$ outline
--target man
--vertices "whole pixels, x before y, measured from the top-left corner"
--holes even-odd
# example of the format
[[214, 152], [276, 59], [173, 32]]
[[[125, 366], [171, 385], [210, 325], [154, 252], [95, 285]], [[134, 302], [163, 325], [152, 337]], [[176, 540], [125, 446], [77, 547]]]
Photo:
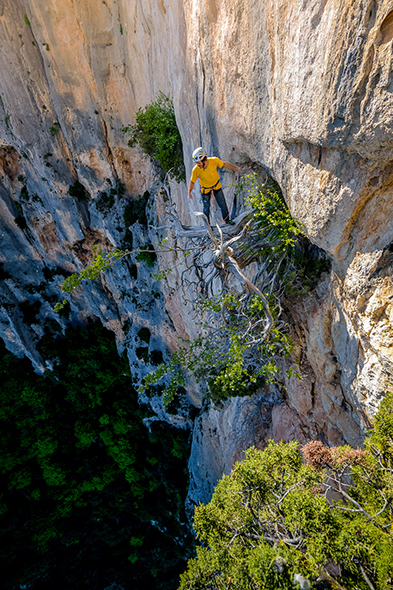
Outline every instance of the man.
[[222, 161], [216, 157], [207, 157], [206, 151], [202, 147], [198, 147], [193, 152], [192, 157], [196, 164], [193, 168], [188, 190], [189, 199], [192, 199], [192, 191], [197, 180], [199, 179], [201, 190], [203, 206], [203, 212], [207, 217], [209, 221], [211, 193], [213, 191], [215, 199], [221, 210], [223, 221], [228, 224], [234, 225], [234, 222], [229, 219], [229, 214], [224, 195], [222, 189], [218, 172], [217, 167], [238, 171], [242, 171], [242, 168], [237, 167], [227, 162]]

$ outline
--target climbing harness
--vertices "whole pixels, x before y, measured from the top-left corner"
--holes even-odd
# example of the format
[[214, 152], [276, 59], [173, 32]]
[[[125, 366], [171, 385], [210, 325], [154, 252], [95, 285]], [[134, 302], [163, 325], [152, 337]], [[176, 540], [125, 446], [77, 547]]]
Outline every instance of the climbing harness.
[[[201, 187], [201, 191], [203, 194], [207, 194], [213, 190], [220, 182], [220, 178], [213, 186], [209, 187]], [[207, 192], [204, 192], [202, 190], [202, 188], [205, 191]]]

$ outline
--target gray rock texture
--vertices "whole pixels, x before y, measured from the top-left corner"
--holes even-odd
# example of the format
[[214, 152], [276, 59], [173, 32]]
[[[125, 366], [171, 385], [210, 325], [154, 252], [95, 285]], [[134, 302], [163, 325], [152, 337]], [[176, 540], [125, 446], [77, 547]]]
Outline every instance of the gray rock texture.
[[[393, 158], [393, 0], [268, 0], [260, 3], [253, 0], [2, 0], [0, 6], [0, 225], [1, 331], [8, 348], [17, 354], [28, 354], [38, 371], [45, 368], [36, 348], [46, 318], [63, 327], [63, 320], [52, 313], [53, 304], [61, 297], [58, 285], [68, 273], [82, 268], [91, 260], [94, 246], [109, 248], [125, 244], [128, 227], [124, 215], [126, 206], [156, 185], [157, 173], [138, 148], [129, 148], [122, 127], [133, 121], [134, 113], [162, 91], [172, 97], [183, 142], [188, 176], [192, 166], [189, 156], [196, 145], [203, 144], [209, 153], [237, 164], [259, 164], [280, 183], [292, 214], [303, 224], [309, 238], [332, 257], [332, 271], [312, 293], [289, 303], [293, 338], [303, 380], [289, 380], [286, 394], [268, 391], [251, 400], [233, 400], [220, 412], [208, 407], [196, 421], [190, 465], [192, 500], [207, 499], [218, 479], [249, 444], [263, 445], [268, 437], [303, 440], [319, 437], [331, 443], [359, 444], [384, 392], [392, 388], [393, 338], [392, 328]], [[174, 268], [167, 280], [157, 284], [146, 263], [134, 256], [70, 298], [70, 316], [81, 323], [94, 316], [115, 332], [120, 347], [126, 347], [135, 374], [142, 378], [162, 353], [164, 359], [177, 346], [178, 338], [196, 336], [195, 316], [179, 290], [180, 270], [173, 255], [161, 253], [155, 268]], [[133, 247], [139, 248], [163, 238], [167, 231], [154, 229], [166, 222], [150, 196], [150, 228], [137, 222], [132, 225]], [[197, 198], [188, 203], [184, 185], [172, 187], [180, 217], [188, 224], [200, 206]], [[197, 406], [201, 400], [197, 386], [190, 384], [189, 395]], [[113, 203], [107, 208], [99, 205], [112, 188]], [[140, 337], [142, 327], [150, 331], [148, 343]], [[227, 172], [223, 183], [229, 185], [234, 178]]]

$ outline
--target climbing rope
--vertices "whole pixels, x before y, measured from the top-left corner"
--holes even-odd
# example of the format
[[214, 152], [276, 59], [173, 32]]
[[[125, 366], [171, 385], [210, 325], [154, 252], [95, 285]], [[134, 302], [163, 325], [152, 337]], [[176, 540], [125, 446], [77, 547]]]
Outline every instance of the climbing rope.
[[234, 182], [232, 188], [232, 195], [231, 200], [230, 207], [228, 207], [229, 215], [230, 217], [231, 213], [235, 194], [235, 188], [237, 181], [239, 173], [237, 170], [235, 173], [235, 177]]

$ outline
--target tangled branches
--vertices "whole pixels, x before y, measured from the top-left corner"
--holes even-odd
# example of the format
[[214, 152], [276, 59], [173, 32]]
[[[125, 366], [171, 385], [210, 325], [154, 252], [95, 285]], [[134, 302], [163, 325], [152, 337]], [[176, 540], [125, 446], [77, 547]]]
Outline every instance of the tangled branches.
[[[192, 372], [198, 378], [209, 382], [209, 396], [216, 402], [231, 396], [249, 394], [261, 384], [263, 378], [273, 381], [278, 370], [275, 360], [277, 356], [288, 357], [292, 349], [283, 315], [281, 302], [285, 289], [285, 281], [293, 272], [295, 267], [292, 254], [298, 237], [302, 233], [293, 220], [279, 192], [271, 186], [263, 188], [257, 185], [254, 177], [245, 177], [243, 184], [250, 196], [247, 203], [253, 206], [238, 216], [233, 227], [227, 225], [212, 227], [204, 214], [196, 213], [203, 222], [202, 226], [185, 226], [180, 221], [169, 191], [165, 186], [158, 197], [165, 209], [167, 216], [172, 222], [176, 238], [184, 238], [184, 269], [181, 276], [181, 286], [185, 300], [191, 302], [204, 319], [201, 323], [200, 337], [192, 342], [188, 341], [176, 352], [164, 370], [162, 366], [146, 378], [142, 391], [169, 373], [172, 377], [164, 392], [164, 401], [168, 403], [176, 392], [179, 381], [179, 367]], [[249, 268], [253, 262], [258, 262], [256, 275], [250, 278]]]

